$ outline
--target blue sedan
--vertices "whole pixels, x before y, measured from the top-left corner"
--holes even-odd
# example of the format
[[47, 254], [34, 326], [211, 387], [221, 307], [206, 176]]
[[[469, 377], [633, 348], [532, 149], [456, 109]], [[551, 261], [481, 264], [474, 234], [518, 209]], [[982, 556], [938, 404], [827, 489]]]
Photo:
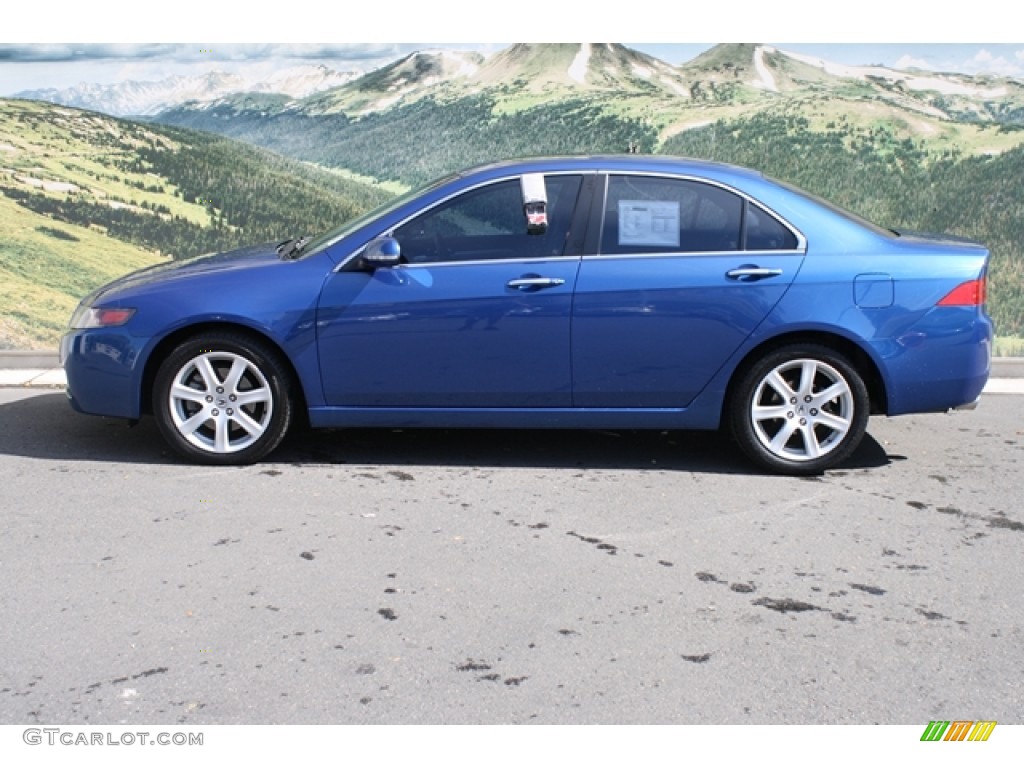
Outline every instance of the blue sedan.
[[864, 435], [869, 414], [899, 415], [974, 406], [989, 375], [992, 325], [984, 309], [988, 250], [964, 239], [886, 231], [795, 188], [736, 166], [668, 156], [542, 158], [488, 165], [443, 178], [325, 234], [160, 265], [121, 278], [83, 299], [60, 346], [71, 404], [78, 411], [133, 420], [151, 412], [168, 444], [189, 460], [218, 464], [252, 463], [272, 452], [302, 413], [313, 427], [437, 427], [730, 430], [741, 450], [760, 467], [791, 474], [817, 474], [849, 457]]

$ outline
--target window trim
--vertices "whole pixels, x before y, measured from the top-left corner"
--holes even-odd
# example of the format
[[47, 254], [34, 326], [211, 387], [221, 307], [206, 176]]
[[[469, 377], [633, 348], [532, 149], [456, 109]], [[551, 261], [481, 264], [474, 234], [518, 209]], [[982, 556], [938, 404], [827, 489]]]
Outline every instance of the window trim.
[[[761, 201], [746, 193], [727, 184], [705, 177], [688, 174], [677, 174], [642, 171], [602, 170], [604, 185], [600, 214], [596, 219], [597, 242], [594, 246], [595, 254], [583, 254], [583, 259], [613, 259], [658, 258], [727, 255], [743, 254], [747, 255], [807, 253], [807, 239], [800, 230]], [[795, 249], [767, 249], [747, 250], [743, 249], [714, 251], [687, 251], [683, 250], [643, 253], [609, 254], [601, 252], [604, 228], [607, 212], [610, 183], [613, 176], [643, 177], [677, 181], [688, 181], [713, 186], [735, 195], [744, 201], [741, 211], [741, 238], [745, 244], [746, 239], [745, 224], [746, 206], [750, 204], [772, 217], [796, 237], [797, 245]]]

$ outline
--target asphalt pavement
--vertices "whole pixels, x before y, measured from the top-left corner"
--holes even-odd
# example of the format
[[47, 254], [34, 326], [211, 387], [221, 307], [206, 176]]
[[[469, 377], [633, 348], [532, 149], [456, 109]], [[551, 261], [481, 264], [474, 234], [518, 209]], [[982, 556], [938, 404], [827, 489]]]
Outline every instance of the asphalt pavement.
[[992, 395], [973, 411], [872, 419], [862, 447], [838, 469], [810, 479], [767, 475], [752, 468], [726, 439], [717, 433], [493, 430], [296, 430], [268, 460], [250, 467], [196, 467], [170, 454], [151, 418], [136, 425], [76, 414], [58, 388], [0, 388], [0, 647], [0, 722], [32, 725], [166, 724], [186, 731], [203, 724], [605, 724], [914, 724], [920, 730], [931, 720], [980, 719], [1024, 723], [1024, 592], [1021, 588], [1021, 490], [1024, 432], [1019, 395]]

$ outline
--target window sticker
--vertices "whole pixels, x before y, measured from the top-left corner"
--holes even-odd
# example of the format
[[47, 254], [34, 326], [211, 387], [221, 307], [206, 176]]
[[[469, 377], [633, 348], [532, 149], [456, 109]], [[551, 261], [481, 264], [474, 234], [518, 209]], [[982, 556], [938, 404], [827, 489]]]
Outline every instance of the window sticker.
[[678, 201], [649, 201], [619, 200], [619, 245], [680, 247], [680, 214]]

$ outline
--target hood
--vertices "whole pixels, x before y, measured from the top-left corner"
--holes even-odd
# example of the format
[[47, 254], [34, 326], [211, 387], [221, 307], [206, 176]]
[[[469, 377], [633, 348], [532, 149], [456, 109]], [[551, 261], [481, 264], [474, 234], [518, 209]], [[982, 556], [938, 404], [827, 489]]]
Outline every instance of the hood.
[[139, 288], [150, 284], [189, 277], [197, 275], [234, 270], [245, 270], [282, 262], [276, 251], [277, 243], [265, 243], [260, 245], [243, 247], [235, 250], [180, 259], [144, 268], [124, 276], [102, 287], [85, 299], [83, 303], [93, 303], [114, 292], [129, 289]]

